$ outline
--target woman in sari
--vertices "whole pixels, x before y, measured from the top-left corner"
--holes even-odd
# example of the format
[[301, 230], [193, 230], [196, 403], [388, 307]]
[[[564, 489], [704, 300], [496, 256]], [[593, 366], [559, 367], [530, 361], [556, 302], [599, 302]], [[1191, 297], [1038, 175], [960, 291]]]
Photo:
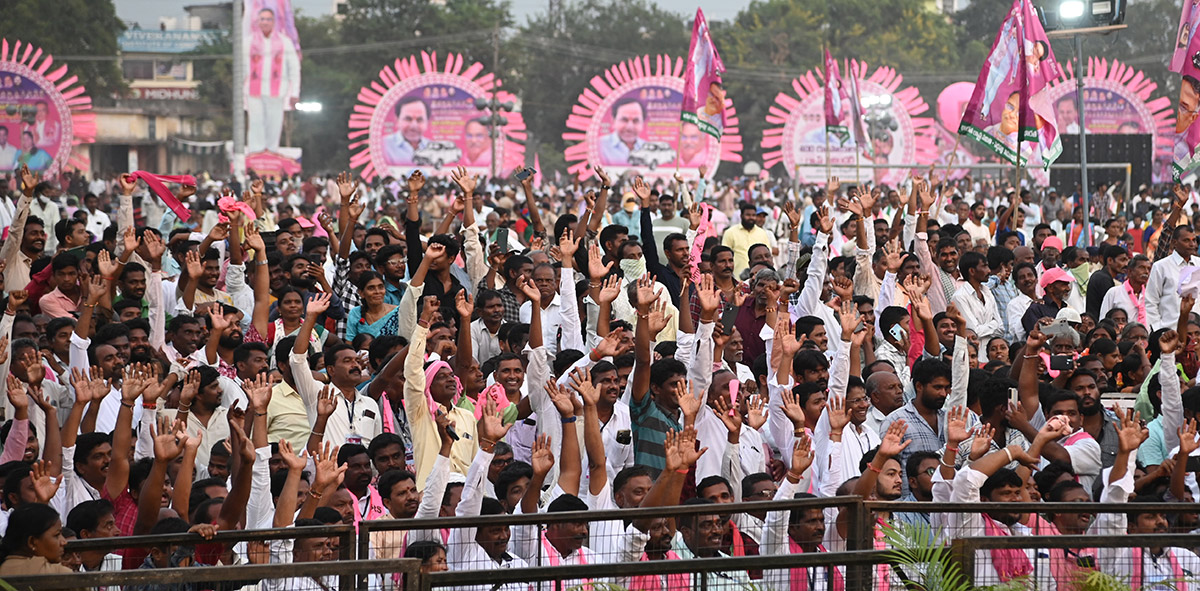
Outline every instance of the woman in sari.
[[385, 303], [386, 289], [382, 276], [375, 271], [366, 271], [361, 274], [357, 282], [357, 286], [361, 293], [362, 304], [350, 310], [347, 319], [345, 339], [352, 342], [358, 334], [369, 334], [374, 337], [397, 334], [399, 327], [398, 306]]

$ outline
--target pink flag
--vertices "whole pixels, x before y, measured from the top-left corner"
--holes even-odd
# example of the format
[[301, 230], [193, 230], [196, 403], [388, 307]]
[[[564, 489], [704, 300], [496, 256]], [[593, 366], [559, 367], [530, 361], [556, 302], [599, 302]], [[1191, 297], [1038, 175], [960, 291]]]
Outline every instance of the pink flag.
[[725, 69], [710, 35], [710, 31], [702, 11], [698, 7], [693, 28], [684, 80], [684, 87], [681, 117], [682, 122], [696, 125], [702, 133], [706, 133], [720, 140], [725, 124], [725, 95], [721, 75]]
[[[1047, 167], [1058, 157], [1062, 150], [1054, 112], [1048, 98], [1048, 83], [1062, 75], [1040, 22], [1029, 0], [1015, 0], [1001, 25], [987, 60], [984, 64], [960, 124], [959, 134], [973, 138], [1014, 164], [1018, 161], [1018, 144], [1028, 142], [1032, 161]], [[1020, 160], [1023, 165], [1029, 158], [1022, 154]]]
[[1177, 108], [1177, 115], [1175, 127], [1176, 139], [1172, 169], [1175, 180], [1197, 165], [1195, 154], [1197, 147], [1200, 143], [1200, 125], [1193, 125], [1197, 118], [1197, 110], [1200, 106], [1200, 42], [1195, 34], [1200, 27], [1200, 11], [1195, 2], [1184, 1], [1173, 55], [1169, 69], [1181, 75], [1181, 85]]
[[850, 131], [858, 150], [864, 150], [868, 156], [873, 156], [873, 148], [870, 142], [870, 137], [867, 131], [858, 83], [856, 62], [852, 61], [847, 82]]
[[826, 131], [836, 136], [841, 144], [849, 138], [849, 130], [843, 123], [849, 116], [849, 101], [845, 87], [843, 83], [838, 63], [832, 57], [828, 49], [826, 49], [824, 59], [825, 92], [824, 101], [824, 111]]

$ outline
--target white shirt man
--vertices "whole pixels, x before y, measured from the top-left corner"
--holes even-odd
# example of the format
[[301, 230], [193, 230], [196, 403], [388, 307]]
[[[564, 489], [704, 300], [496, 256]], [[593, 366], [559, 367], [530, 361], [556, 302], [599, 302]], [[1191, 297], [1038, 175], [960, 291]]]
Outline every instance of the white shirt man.
[[19, 151], [18, 147], [8, 142], [8, 132], [7, 128], [0, 128], [4, 130], [4, 133], [0, 134], [0, 163], [0, 171], [8, 171], [12, 170], [12, 165], [16, 160]]
[[1169, 256], [1154, 263], [1146, 287], [1146, 317], [1151, 326], [1147, 330], [1155, 330], [1174, 327], [1178, 319], [1179, 311], [1179, 297], [1177, 291], [1180, 277], [1185, 266], [1200, 266], [1200, 257], [1193, 255], [1186, 259], [1176, 250]]
[[266, 150], [279, 151], [284, 111], [290, 109], [292, 101], [299, 98], [301, 70], [297, 52], [292, 40], [277, 25], [277, 17], [272, 11], [265, 9], [255, 16], [257, 20], [250, 38], [243, 45], [243, 56], [247, 71], [246, 103], [250, 121], [247, 131], [246, 152], [251, 153]]
[[[964, 282], [956, 291], [952, 300], [962, 314], [968, 326], [975, 331], [981, 342], [985, 342], [988, 338], [1003, 336], [1003, 325], [994, 296], [986, 285], [981, 285], [979, 292], [968, 282]], [[982, 300], [979, 294], [982, 293]]]

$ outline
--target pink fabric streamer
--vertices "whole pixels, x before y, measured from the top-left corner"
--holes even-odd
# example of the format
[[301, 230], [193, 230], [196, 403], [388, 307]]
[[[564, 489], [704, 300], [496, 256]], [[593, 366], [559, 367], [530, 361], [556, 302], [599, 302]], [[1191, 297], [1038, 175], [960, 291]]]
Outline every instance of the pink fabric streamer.
[[144, 180], [148, 187], [163, 201], [165, 205], [173, 211], [181, 221], [187, 221], [193, 213], [184, 204], [179, 201], [171, 191], [167, 188], [166, 183], [175, 183], [183, 185], [196, 186], [196, 179], [191, 175], [159, 175], [139, 170], [128, 174], [135, 180]]
[[233, 197], [226, 196], [220, 198], [217, 203], [219, 210], [223, 212], [230, 213], [234, 211], [240, 211], [248, 221], [255, 221], [257, 217], [253, 209], [247, 203], [240, 201]]
[[501, 412], [512, 403], [508, 398], [502, 385], [497, 383], [487, 388], [478, 395], [475, 406], [474, 416], [477, 421], [483, 416], [484, 408], [489, 400], [495, 401], [497, 407], [497, 411]]

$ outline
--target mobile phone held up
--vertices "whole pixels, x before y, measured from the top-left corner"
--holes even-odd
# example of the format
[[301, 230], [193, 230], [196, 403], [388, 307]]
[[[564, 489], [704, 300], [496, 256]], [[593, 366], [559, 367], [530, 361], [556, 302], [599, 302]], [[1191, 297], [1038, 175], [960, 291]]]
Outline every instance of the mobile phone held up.
[[531, 167], [526, 167], [520, 171], [515, 174], [517, 179], [523, 181], [531, 177], [536, 171]]

